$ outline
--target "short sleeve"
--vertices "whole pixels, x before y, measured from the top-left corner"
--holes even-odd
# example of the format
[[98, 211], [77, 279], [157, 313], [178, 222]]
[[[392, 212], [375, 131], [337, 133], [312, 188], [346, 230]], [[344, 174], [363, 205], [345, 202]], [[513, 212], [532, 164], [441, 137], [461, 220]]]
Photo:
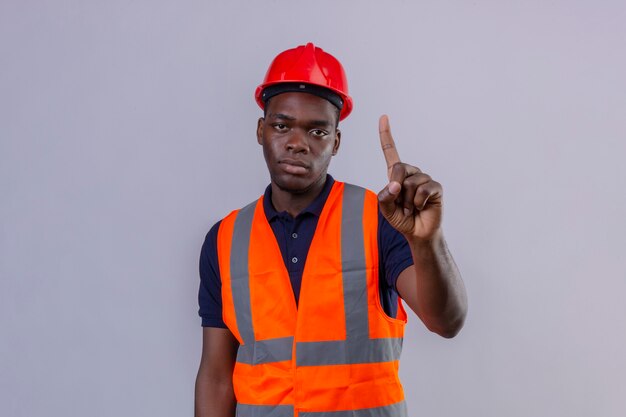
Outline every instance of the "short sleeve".
[[403, 235], [393, 228], [379, 211], [378, 218], [378, 237], [379, 259], [379, 274], [381, 302], [383, 308], [388, 315], [395, 318], [397, 313], [397, 301], [398, 295], [396, 287], [397, 279], [401, 272], [414, 263], [412, 257], [409, 245]]
[[220, 222], [217, 222], [210, 230], [207, 234], [201, 249], [199, 264], [199, 268], [200, 282], [198, 296], [199, 309], [198, 313], [202, 319], [202, 327], [211, 327], [226, 328], [222, 315], [221, 280], [217, 250], [217, 238]]
[[414, 263], [412, 257], [411, 251], [407, 241], [403, 235], [390, 225], [386, 219], [379, 213], [380, 218], [379, 223], [379, 247], [381, 259], [385, 273], [385, 280], [387, 285], [396, 291], [396, 282], [399, 274]]

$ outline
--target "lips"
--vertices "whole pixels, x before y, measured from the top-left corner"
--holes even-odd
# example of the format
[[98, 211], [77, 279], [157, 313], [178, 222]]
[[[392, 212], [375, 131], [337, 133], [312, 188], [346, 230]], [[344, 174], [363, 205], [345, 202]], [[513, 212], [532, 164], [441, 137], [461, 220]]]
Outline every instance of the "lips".
[[284, 171], [290, 174], [299, 175], [307, 173], [309, 169], [309, 165], [304, 162], [299, 160], [289, 159], [282, 159], [284, 160], [279, 160], [279, 164]]

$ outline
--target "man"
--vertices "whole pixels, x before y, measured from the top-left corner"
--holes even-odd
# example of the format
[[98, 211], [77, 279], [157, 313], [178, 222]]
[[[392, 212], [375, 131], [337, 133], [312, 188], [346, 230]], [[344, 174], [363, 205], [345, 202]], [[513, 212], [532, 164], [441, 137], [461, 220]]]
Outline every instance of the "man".
[[256, 89], [256, 100], [265, 113], [257, 125], [257, 141], [262, 147], [272, 182], [262, 198], [232, 213], [212, 227], [203, 246], [200, 263], [200, 314], [203, 319], [203, 352], [196, 383], [196, 417], [244, 416], [267, 417], [324, 417], [407, 416], [403, 391], [397, 376], [397, 370], [406, 315], [400, 297], [431, 331], [452, 338], [462, 327], [467, 310], [464, 284], [442, 237], [442, 186], [416, 167], [400, 162], [390, 131], [388, 117], [382, 116], [379, 125], [381, 144], [388, 167], [388, 184], [378, 195], [356, 186], [335, 181], [327, 172], [331, 158], [339, 151], [341, 135], [337, 124], [353, 110], [342, 65], [333, 57], [311, 43], [280, 53], [271, 64], [263, 84]]

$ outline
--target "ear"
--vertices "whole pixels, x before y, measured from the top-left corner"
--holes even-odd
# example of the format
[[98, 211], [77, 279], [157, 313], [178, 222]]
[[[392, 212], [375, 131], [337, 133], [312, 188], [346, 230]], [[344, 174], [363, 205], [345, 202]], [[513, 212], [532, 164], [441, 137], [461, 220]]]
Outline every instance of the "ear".
[[257, 142], [261, 145], [262, 145], [262, 141], [264, 124], [264, 118], [262, 117], [258, 119], [256, 132], [257, 138]]
[[333, 146], [332, 155], [335, 156], [338, 152], [340, 146], [341, 138], [341, 131], [338, 129], [336, 129], [334, 145]]

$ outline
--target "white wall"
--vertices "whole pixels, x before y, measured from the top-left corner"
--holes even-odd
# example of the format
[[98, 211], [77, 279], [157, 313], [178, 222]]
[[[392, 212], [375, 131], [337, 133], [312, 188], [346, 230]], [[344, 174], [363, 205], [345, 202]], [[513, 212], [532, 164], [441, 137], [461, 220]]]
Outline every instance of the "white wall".
[[342, 125], [343, 145], [330, 170], [336, 177], [378, 190], [385, 184], [385, 164], [377, 142], [377, 117], [388, 112], [401, 158], [422, 168], [445, 185], [445, 232], [468, 288], [470, 309], [466, 327], [456, 339], [444, 340], [428, 333], [415, 317], [411, 317], [402, 363], [402, 374], [412, 416], [623, 416], [626, 409], [626, 264], [623, 252], [626, 247], [626, 170], [622, 164], [626, 153], [626, 5], [620, 1], [389, 1], [250, 2], [170, 1], [0, 1], [0, 415], [5, 416], [191, 416], [201, 331], [197, 310], [197, 261], [203, 236], [217, 219], [259, 195], [269, 179], [253, 133], [260, 111], [251, 96], [275, 53], [311, 40], [341, 59], [348, 73], [356, 110]]

